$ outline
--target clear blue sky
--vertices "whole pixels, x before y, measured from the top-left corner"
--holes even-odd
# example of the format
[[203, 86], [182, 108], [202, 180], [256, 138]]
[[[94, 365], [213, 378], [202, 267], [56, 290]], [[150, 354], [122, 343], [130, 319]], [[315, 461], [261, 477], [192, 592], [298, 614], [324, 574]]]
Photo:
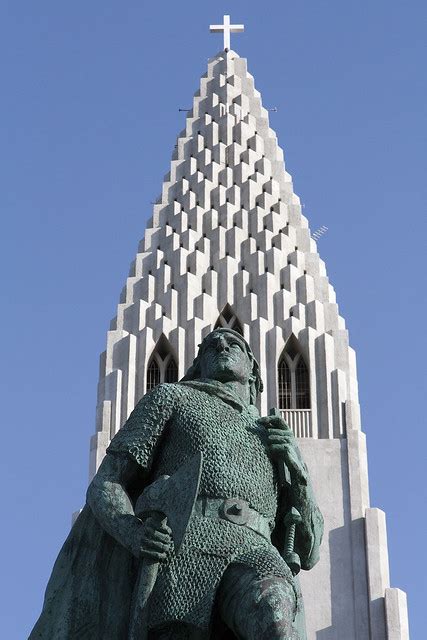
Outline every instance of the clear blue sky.
[[266, 106], [279, 108], [270, 117], [313, 230], [324, 224], [330, 229], [318, 244], [357, 352], [364, 432], [368, 437], [371, 502], [387, 512], [392, 585], [408, 591], [412, 638], [425, 639], [426, 565], [426, 438], [425, 434], [426, 360], [426, 65], [427, 4], [420, 0], [401, 2], [391, 0], [286, 2], [275, 0], [265, 3], [184, 0], [180, 2], [4, 0], [0, 4], [1, 99], [0, 104], [0, 177], [3, 351], [2, 384], [3, 390], [1, 572], [1, 638], [23, 640], [40, 612], [44, 589], [54, 560], [70, 526], [71, 513], [83, 504], [87, 481], [89, 440], [94, 428], [98, 356], [121, 289], [169, 163], [175, 139], [185, 120], [178, 107], [189, 107], [209, 57], [221, 48], [221, 36], [208, 34], [208, 23], [220, 21], [224, 12], [247, 26], [244, 34], [233, 37], [234, 48], [246, 58]]

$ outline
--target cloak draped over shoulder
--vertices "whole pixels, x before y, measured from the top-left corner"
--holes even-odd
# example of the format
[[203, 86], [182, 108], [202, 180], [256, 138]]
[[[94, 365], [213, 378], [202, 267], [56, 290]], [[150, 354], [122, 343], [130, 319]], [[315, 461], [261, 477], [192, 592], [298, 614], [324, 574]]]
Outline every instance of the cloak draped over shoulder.
[[86, 505], [75, 522], [56, 560], [46, 591], [42, 612], [28, 640], [115, 640], [122, 640], [127, 637], [132, 593], [136, 577], [136, 562], [132, 555], [103, 530], [95, 518], [89, 506]]
[[[28, 640], [124, 640], [128, 632], [132, 594], [137, 575], [138, 560], [101, 527], [87, 503], [73, 526], [56, 560], [46, 590], [42, 612]], [[124, 426], [112, 441], [122, 442], [124, 435], [130, 443], [134, 435], [140, 455], [137, 461], [144, 469], [149, 470], [155, 446], [172, 410], [172, 403], [162, 403], [158, 401], [159, 387], [142, 397]], [[144, 488], [143, 484], [139, 489], [140, 494]]]

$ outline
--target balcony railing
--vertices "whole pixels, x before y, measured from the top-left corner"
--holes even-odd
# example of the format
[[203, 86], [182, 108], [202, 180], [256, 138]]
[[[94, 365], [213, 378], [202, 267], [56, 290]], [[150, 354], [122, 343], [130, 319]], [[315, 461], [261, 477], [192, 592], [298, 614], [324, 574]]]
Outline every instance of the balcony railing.
[[282, 417], [293, 431], [295, 436], [301, 438], [305, 438], [312, 437], [312, 432], [311, 409], [282, 409], [280, 412]]

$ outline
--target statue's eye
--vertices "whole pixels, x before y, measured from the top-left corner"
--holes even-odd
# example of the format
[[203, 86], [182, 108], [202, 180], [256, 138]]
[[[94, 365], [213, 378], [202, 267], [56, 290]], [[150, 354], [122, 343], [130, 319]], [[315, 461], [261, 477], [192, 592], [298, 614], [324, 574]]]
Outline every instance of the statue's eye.
[[229, 345], [232, 347], [236, 347], [240, 350], [242, 350], [242, 349], [241, 345], [237, 342], [233, 342]]

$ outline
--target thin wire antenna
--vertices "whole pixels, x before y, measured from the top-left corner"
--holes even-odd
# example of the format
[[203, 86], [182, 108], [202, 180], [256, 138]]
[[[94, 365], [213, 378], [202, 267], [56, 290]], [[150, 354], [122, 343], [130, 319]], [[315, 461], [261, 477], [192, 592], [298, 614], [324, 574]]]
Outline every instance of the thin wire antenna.
[[312, 238], [317, 241], [318, 240], [324, 235], [327, 233], [328, 229], [328, 227], [323, 225], [314, 232], [311, 235]]

